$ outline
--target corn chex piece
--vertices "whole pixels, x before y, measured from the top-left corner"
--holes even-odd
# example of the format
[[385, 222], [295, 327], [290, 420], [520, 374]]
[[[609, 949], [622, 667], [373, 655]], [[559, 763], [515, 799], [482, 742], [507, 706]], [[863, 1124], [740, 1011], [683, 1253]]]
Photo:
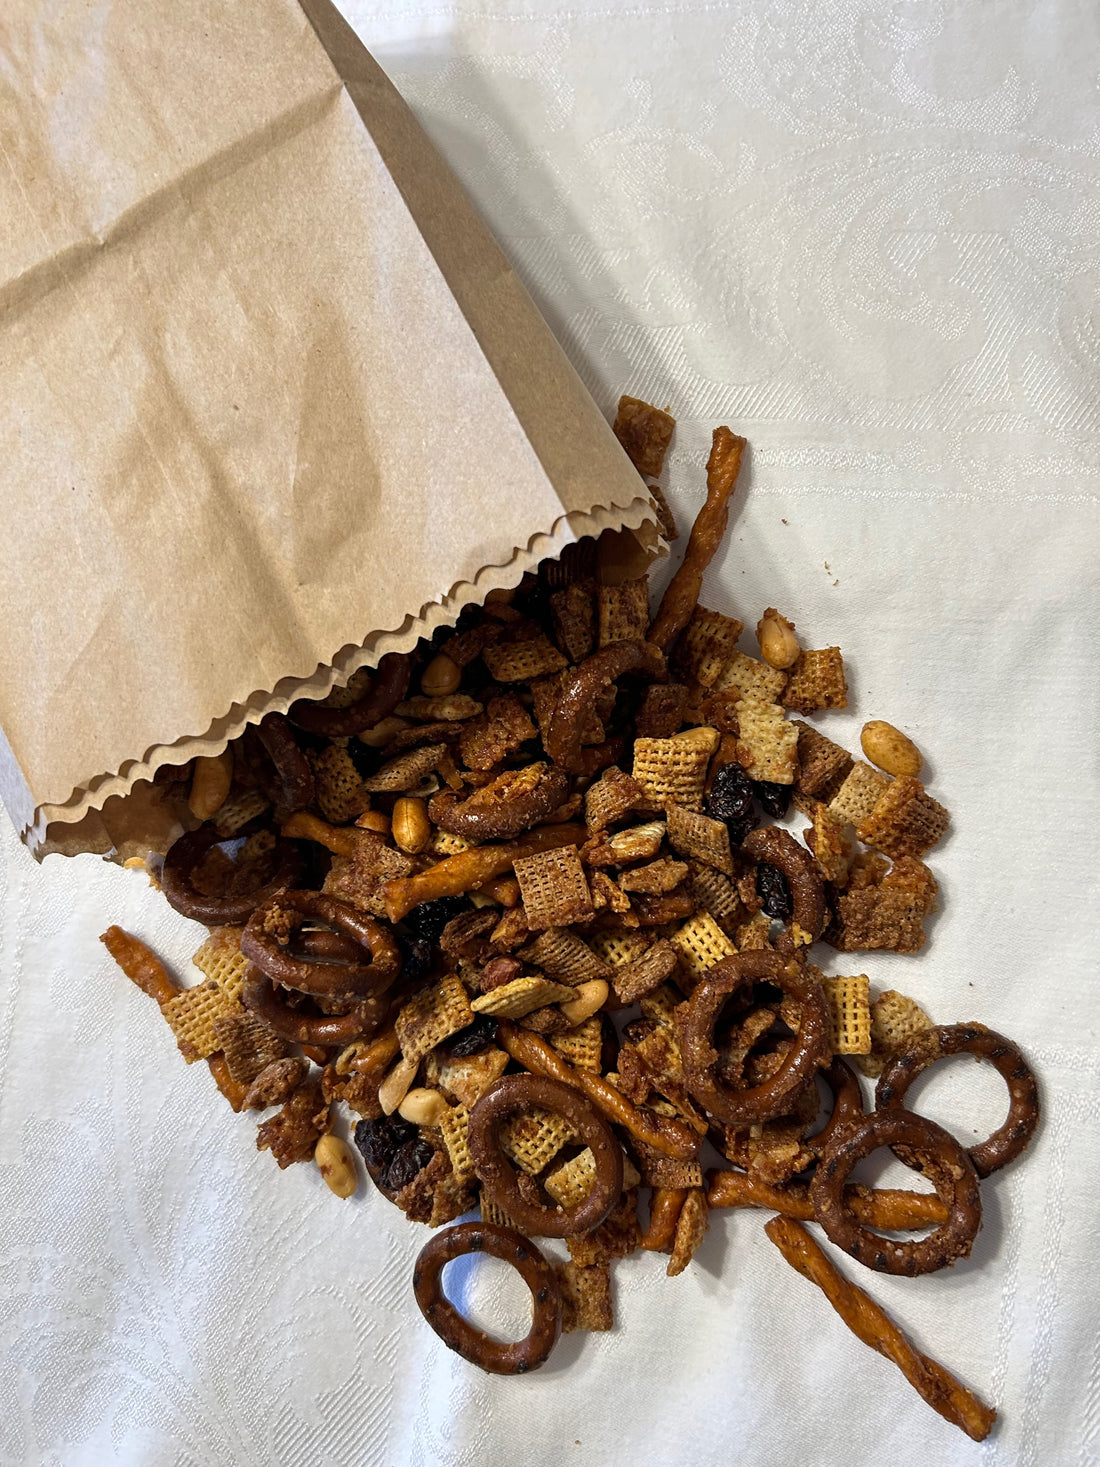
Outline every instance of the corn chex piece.
[[902, 776], [894, 779], [882, 793], [869, 817], [862, 821], [856, 829], [861, 839], [894, 859], [905, 857], [919, 857], [938, 841], [946, 831], [949, 821], [948, 811], [929, 795], [921, 781], [914, 777]]
[[699, 1247], [708, 1228], [708, 1208], [705, 1191], [700, 1187], [691, 1187], [684, 1200], [676, 1227], [672, 1252], [666, 1271], [668, 1277], [676, 1276], [684, 1271]]
[[698, 860], [731, 877], [734, 871], [728, 826], [723, 822], [673, 804], [667, 810], [667, 832], [669, 843], [678, 854]]
[[217, 1019], [240, 1015], [243, 1011], [240, 1004], [225, 993], [215, 980], [207, 979], [202, 983], [183, 991], [162, 1006], [161, 1011], [176, 1037], [178, 1048], [188, 1064], [207, 1057], [218, 1050], [219, 1045], [214, 1026]]
[[234, 835], [250, 822], [265, 813], [270, 807], [270, 802], [257, 790], [246, 790], [227, 799], [214, 815], [214, 825], [220, 839], [227, 839]]
[[519, 953], [520, 957], [542, 971], [551, 979], [566, 985], [574, 986], [607, 975], [607, 966], [585, 941], [567, 928], [549, 928], [539, 934], [538, 938]]
[[568, 660], [544, 635], [527, 641], [487, 647], [481, 655], [495, 680], [502, 683], [523, 682], [565, 669]]
[[552, 1047], [560, 1053], [565, 1060], [576, 1068], [599, 1074], [602, 1068], [600, 1063], [603, 1043], [603, 1030], [599, 1015], [593, 1015], [575, 1028], [549, 1036], [549, 1041]]
[[521, 1170], [532, 1176], [537, 1175], [565, 1145], [574, 1139], [574, 1132], [569, 1122], [563, 1117], [540, 1107], [532, 1107], [531, 1110], [512, 1117], [501, 1125], [497, 1133], [501, 1149]]
[[590, 1192], [596, 1176], [595, 1160], [591, 1149], [586, 1146], [578, 1155], [549, 1174], [544, 1183], [547, 1193], [562, 1207], [567, 1209], [578, 1205]]
[[890, 784], [890, 778], [863, 761], [856, 761], [839, 789], [828, 805], [829, 811], [838, 818], [858, 827], [871, 817], [880, 798]]
[[455, 1178], [460, 1182], [468, 1182], [476, 1175], [468, 1143], [469, 1112], [465, 1104], [447, 1108], [441, 1116], [440, 1127]]
[[495, 1045], [476, 1054], [462, 1057], [451, 1057], [439, 1064], [437, 1071], [432, 1063], [433, 1055], [428, 1058], [429, 1079], [434, 1078], [440, 1088], [454, 1095], [461, 1104], [471, 1108], [492, 1084], [503, 1075], [509, 1061], [507, 1053]]
[[931, 1028], [932, 1021], [920, 1006], [911, 998], [895, 990], [886, 990], [871, 1004], [871, 1051], [869, 1055], [855, 1057], [856, 1066], [868, 1077], [875, 1078], [880, 1074], [888, 1057], [903, 1047], [913, 1038]]
[[528, 926], [532, 932], [553, 927], [566, 927], [592, 916], [594, 911], [590, 893], [576, 846], [571, 845], [517, 859], [514, 864], [514, 873], [519, 884]]
[[665, 739], [640, 738], [635, 741], [632, 775], [641, 787], [647, 804], [660, 809], [675, 804], [690, 810], [702, 811], [705, 780], [710, 756], [705, 747], [679, 740], [675, 736]]
[[677, 663], [689, 677], [702, 688], [710, 689], [719, 678], [737, 651], [736, 645], [744, 629], [742, 622], [698, 605], [677, 644], [676, 655]]
[[821, 975], [821, 982], [831, 1007], [832, 1023], [832, 1053], [842, 1055], [868, 1055], [872, 1047], [869, 978], [861, 974], [851, 976]]
[[595, 934], [592, 939], [592, 946], [602, 960], [611, 968], [622, 967], [634, 962], [643, 955], [651, 944], [651, 937], [644, 932], [617, 932], [612, 931]]
[[640, 1005], [643, 1016], [652, 1020], [664, 1027], [671, 1027], [674, 1021], [673, 1016], [675, 1010], [684, 1000], [682, 995], [668, 983], [663, 984], [642, 998]]
[[471, 847], [471, 842], [465, 838], [439, 829], [435, 829], [428, 846], [429, 852], [445, 858], [457, 854]]
[[842, 657], [838, 646], [824, 649], [802, 651], [792, 668], [782, 700], [785, 707], [807, 714], [818, 709], [843, 708], [847, 707], [847, 688]]
[[515, 1232], [522, 1233], [522, 1229], [484, 1189], [480, 1193], [480, 1209], [483, 1222]]
[[798, 731], [798, 774], [794, 784], [796, 792], [806, 795], [820, 795], [827, 804], [829, 796], [822, 793], [836, 781], [842, 781], [852, 768], [853, 760], [849, 752], [806, 723], [799, 720], [792, 720]]
[[364, 788], [371, 792], [398, 792], [413, 789], [430, 773], [434, 770], [440, 758], [448, 750], [445, 743], [428, 745], [405, 752], [386, 762], [377, 773], [363, 782]]
[[400, 1011], [395, 1022], [395, 1028], [404, 1058], [409, 1061], [420, 1059], [445, 1039], [471, 1023], [474, 1016], [465, 988], [457, 975], [452, 973], [411, 999]]
[[573, 988], [539, 976], [533, 975], [519, 978], [499, 986], [473, 1000], [471, 1007], [475, 1013], [484, 1013], [503, 1018], [516, 1019], [524, 1016], [543, 1006], [575, 998]]
[[696, 978], [702, 978], [711, 967], [736, 951], [734, 945], [708, 912], [700, 912], [691, 917], [671, 936], [670, 941], [676, 949], [685, 968]]
[[339, 825], [350, 823], [370, 807], [370, 798], [362, 779], [347, 749], [337, 744], [330, 744], [323, 749], [311, 755], [310, 762], [313, 769], [317, 801], [326, 820]]
[[640, 474], [656, 477], [661, 473], [665, 455], [675, 426], [675, 419], [669, 414], [643, 400], [624, 395], [620, 399], [613, 427], [614, 434]]
[[207, 979], [215, 981], [225, 994], [233, 1000], [238, 1000], [250, 961], [240, 953], [240, 937], [243, 931], [243, 927], [219, 927], [213, 930], [191, 959]]
[[715, 693], [727, 693], [736, 690], [741, 698], [766, 703], [776, 701], [787, 683], [787, 673], [768, 664], [735, 651], [712, 686]]
[[751, 779], [792, 785], [797, 771], [798, 729], [786, 720], [781, 707], [774, 703], [765, 703], [743, 698], [736, 703], [740, 742], [751, 759], [745, 770]]
[[642, 803], [644, 796], [640, 785], [616, 766], [610, 766], [602, 775], [600, 779], [591, 784], [585, 794], [585, 822], [590, 831], [601, 830], [618, 820]]
[[648, 573], [640, 578], [617, 585], [601, 585], [598, 590], [598, 644], [601, 648], [619, 640], [644, 640], [649, 623], [648, 594]]
[[730, 877], [712, 866], [691, 859], [688, 863], [690, 875], [690, 889], [698, 904], [707, 911], [724, 927], [737, 921], [742, 913], [742, 903], [736, 887]]

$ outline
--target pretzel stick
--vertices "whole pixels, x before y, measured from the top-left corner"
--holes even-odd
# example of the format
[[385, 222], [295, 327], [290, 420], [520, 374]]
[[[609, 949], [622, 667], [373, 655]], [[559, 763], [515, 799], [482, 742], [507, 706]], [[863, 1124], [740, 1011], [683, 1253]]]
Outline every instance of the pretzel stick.
[[701, 1143], [700, 1137], [683, 1123], [671, 1118], [643, 1113], [612, 1085], [600, 1076], [572, 1067], [548, 1043], [532, 1032], [519, 1029], [508, 1020], [498, 1022], [498, 1041], [511, 1056], [533, 1073], [547, 1076], [583, 1091], [594, 1105], [610, 1120], [625, 1127], [632, 1135], [663, 1153], [679, 1160], [696, 1160]]
[[932, 1408], [975, 1440], [984, 1440], [997, 1416], [940, 1364], [915, 1350], [903, 1332], [864, 1291], [843, 1277], [799, 1222], [785, 1217], [774, 1217], [765, 1226], [766, 1234], [796, 1270], [817, 1285], [856, 1336], [895, 1364]]
[[336, 827], [309, 813], [298, 811], [291, 815], [281, 828], [282, 836], [292, 839], [307, 839], [322, 845], [334, 854], [344, 856], [354, 856], [363, 843], [355, 827]]
[[726, 530], [728, 518], [728, 503], [737, 478], [746, 441], [723, 426], [714, 431], [711, 451], [707, 464], [707, 498], [693, 525], [683, 562], [669, 583], [645, 640], [667, 652], [691, 618], [698, 601], [704, 571], [718, 549]]
[[[923, 1193], [897, 1189], [866, 1189], [856, 1184], [845, 1188], [845, 1202], [857, 1219], [866, 1226], [889, 1231], [913, 1230], [941, 1223], [947, 1218], [947, 1207], [934, 1192]], [[814, 1213], [807, 1186], [794, 1184], [788, 1187], [776, 1187], [740, 1171], [719, 1170], [708, 1173], [708, 1206], [713, 1207], [754, 1207], [778, 1211], [785, 1216], [803, 1221], [814, 1221]]]
[[642, 1248], [648, 1251], [670, 1251], [674, 1242], [678, 1221], [689, 1189], [657, 1187], [653, 1190], [650, 1205], [650, 1217], [647, 1229], [640, 1241]]
[[473, 847], [441, 861], [425, 871], [412, 876], [388, 880], [382, 887], [388, 917], [391, 922], [400, 921], [415, 905], [444, 896], [460, 895], [510, 871], [516, 859], [569, 845], [581, 846], [587, 838], [587, 828], [578, 824], [539, 827], [516, 840], [501, 845]]

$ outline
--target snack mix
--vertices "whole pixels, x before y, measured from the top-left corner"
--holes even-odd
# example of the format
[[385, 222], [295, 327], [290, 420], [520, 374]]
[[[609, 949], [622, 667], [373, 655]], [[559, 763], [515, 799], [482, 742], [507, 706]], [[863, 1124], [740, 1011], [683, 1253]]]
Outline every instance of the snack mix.
[[[264, 1111], [256, 1142], [282, 1166], [314, 1160], [336, 1196], [358, 1190], [358, 1160], [341, 1133], [354, 1117], [353, 1141], [374, 1187], [413, 1221], [437, 1230], [419, 1255], [411, 1284], [425, 1319], [448, 1346], [489, 1372], [520, 1373], [543, 1364], [562, 1331], [612, 1329], [612, 1264], [637, 1248], [665, 1254], [670, 1277], [687, 1268], [717, 1207], [769, 1208], [768, 1236], [865, 1341], [894, 1361], [935, 1410], [981, 1440], [995, 1413], [911, 1343], [864, 1291], [841, 1274], [802, 1223], [870, 1270], [920, 1275], [968, 1256], [981, 1221], [980, 1182], [1024, 1150], [1039, 1118], [1035, 1077], [1015, 1046], [976, 1022], [936, 1027], [912, 998], [880, 992], [836, 954], [919, 951], [938, 886], [924, 858], [948, 828], [948, 813], [922, 785], [917, 746], [886, 722], [865, 726], [860, 761], [805, 718], [847, 704], [840, 648], [802, 648], [790, 620], [769, 606], [757, 625], [758, 658], [741, 651], [742, 622], [698, 604], [704, 570], [721, 543], [745, 442], [723, 426], [713, 434], [706, 493], [681, 565], [652, 613], [646, 578], [627, 578], [607, 543], [584, 539], [410, 654], [391, 654], [324, 699], [268, 715], [218, 756], [159, 773], [189, 804], [194, 828], [146, 866], [172, 906], [210, 929], [194, 959], [203, 981], [182, 989], [141, 941], [113, 927], [102, 938], [123, 971], [158, 1003], [187, 1062], [205, 1061], [235, 1111]], [[966, 1051], [992, 1062], [1009, 1088], [1009, 1116], [993, 1137], [970, 1149], [904, 1106], [908, 1084], [941, 1056]], [[532, 1329], [520, 1343], [501, 1344], [469, 1325], [442, 1291], [446, 1261], [478, 1250], [509, 1261], [532, 1290]], [[624, 397], [614, 428], [640, 473], [659, 474], [674, 420], [646, 403]], [[925, 1175], [933, 1190], [870, 1189], [847, 1181], [856, 1162], [882, 1146]], [[569, 1262], [549, 1261], [536, 1238], [565, 1239]], [[657, 486], [650, 484], [667, 538], [677, 529]], [[878, 1084], [870, 1112], [853, 1066]], [[779, 824], [792, 809], [805, 818], [800, 839]], [[705, 1142], [727, 1165], [703, 1173]]]

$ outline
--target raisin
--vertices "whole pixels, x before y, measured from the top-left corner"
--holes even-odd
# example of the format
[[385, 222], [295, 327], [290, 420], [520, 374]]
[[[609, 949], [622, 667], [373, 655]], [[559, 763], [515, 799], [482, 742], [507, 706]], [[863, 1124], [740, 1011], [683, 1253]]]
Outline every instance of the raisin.
[[753, 784], [740, 764], [732, 762], [719, 769], [706, 800], [706, 811], [710, 817], [725, 822], [729, 830], [731, 842], [739, 846], [748, 833], [760, 823], [753, 807]]
[[756, 877], [757, 892], [761, 899], [763, 911], [770, 917], [782, 921], [788, 920], [792, 912], [792, 899], [790, 887], [786, 876], [777, 868], [766, 863], [760, 863], [757, 868]]
[[753, 786], [756, 798], [765, 813], [776, 819], [781, 819], [786, 815], [790, 801], [792, 786], [768, 781], [754, 781]]
[[418, 1136], [402, 1144], [394, 1155], [380, 1183], [383, 1188], [392, 1194], [396, 1194], [409, 1184], [432, 1159], [434, 1152], [429, 1143]]
[[366, 1119], [360, 1121], [355, 1127], [354, 1140], [372, 1174], [382, 1171], [389, 1166], [400, 1147], [418, 1136], [418, 1128], [397, 1115], [376, 1120]]
[[479, 1015], [472, 1023], [450, 1037], [446, 1046], [452, 1058], [468, 1057], [484, 1050], [495, 1041], [497, 1030], [496, 1019], [488, 1015]]
[[470, 907], [468, 899], [461, 896], [448, 896], [414, 906], [406, 915], [403, 921], [414, 937], [430, 942], [437, 942], [449, 921]]
[[426, 976], [432, 967], [433, 957], [432, 944], [422, 938], [395, 934], [402, 954], [402, 977], [407, 980], [418, 981]]

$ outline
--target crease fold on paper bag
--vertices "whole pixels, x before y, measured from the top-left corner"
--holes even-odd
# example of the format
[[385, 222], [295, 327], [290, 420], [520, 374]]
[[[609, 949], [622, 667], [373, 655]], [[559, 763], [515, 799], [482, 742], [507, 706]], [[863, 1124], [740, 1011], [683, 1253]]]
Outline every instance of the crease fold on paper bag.
[[0, 421], [0, 490], [11, 530], [0, 542], [0, 599], [7, 634], [0, 645], [0, 793], [31, 850], [126, 852], [169, 840], [181, 827], [151, 779], [159, 767], [220, 750], [248, 724], [300, 697], [319, 697], [390, 650], [403, 650], [578, 537], [612, 528], [636, 530], [648, 554], [660, 549], [649, 495], [504, 256], [391, 84], [329, 0], [198, 0], [184, 12], [164, 0], [115, 0], [46, 16], [35, 0], [13, 0], [0, 41], [0, 364], [7, 395]]

